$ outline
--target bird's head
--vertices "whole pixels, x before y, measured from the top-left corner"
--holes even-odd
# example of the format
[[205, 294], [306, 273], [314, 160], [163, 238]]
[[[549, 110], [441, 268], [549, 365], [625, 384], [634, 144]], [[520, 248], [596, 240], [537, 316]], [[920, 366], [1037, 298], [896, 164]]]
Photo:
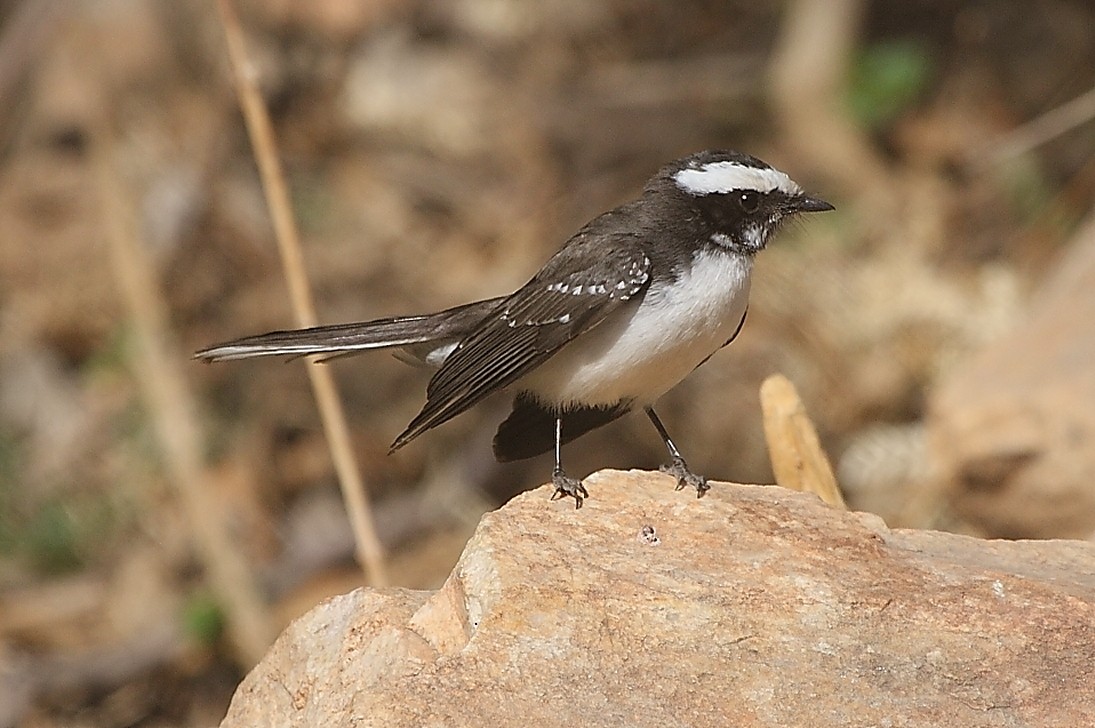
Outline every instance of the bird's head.
[[764, 248], [770, 238], [785, 220], [801, 213], [829, 211], [835, 208], [828, 202], [805, 194], [801, 187], [783, 172], [752, 156], [734, 151], [701, 151], [668, 164], [647, 184], [647, 194], [671, 194], [695, 211], [713, 243], [742, 254], [751, 255]]

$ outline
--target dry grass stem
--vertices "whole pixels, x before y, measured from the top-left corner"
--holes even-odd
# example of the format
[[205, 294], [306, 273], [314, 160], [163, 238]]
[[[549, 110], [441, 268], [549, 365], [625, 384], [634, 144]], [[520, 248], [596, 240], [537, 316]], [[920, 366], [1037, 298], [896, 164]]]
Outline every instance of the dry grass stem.
[[[270, 118], [256, 83], [254, 67], [248, 59], [242, 29], [230, 0], [218, 0], [217, 4], [227, 43], [228, 53], [239, 101], [251, 142], [273, 224], [296, 322], [301, 327], [315, 326], [317, 322], [310, 287], [304, 267], [298, 232]], [[387, 583], [382, 547], [376, 534], [370, 505], [353, 451], [345, 417], [335, 383], [329, 369], [319, 366], [307, 366], [308, 371], [355, 538], [357, 558], [369, 584], [382, 585]]]
[[849, 68], [860, 34], [860, 25], [867, 8], [864, 0], [794, 0], [785, 5], [779, 37], [769, 63], [770, 96], [776, 119], [793, 151], [797, 169], [810, 169], [833, 185], [840, 185], [847, 196], [873, 200], [865, 209], [881, 210], [883, 220], [894, 208], [892, 176], [868, 135], [853, 120], [842, 105]]
[[987, 149], [981, 148], [978, 161], [986, 160], [994, 164], [999, 164], [1027, 153], [1039, 146], [1080, 126], [1095, 118], [1095, 87], [1077, 97], [1037, 117], [1013, 130], [1003, 139], [994, 140]]
[[229, 638], [243, 664], [256, 664], [274, 638], [273, 624], [250, 567], [231, 538], [203, 466], [201, 440], [193, 398], [188, 389], [177, 346], [171, 342], [166, 303], [158, 284], [155, 267], [139, 237], [133, 200], [126, 191], [114, 163], [112, 136], [107, 119], [100, 119], [92, 136], [92, 158], [101, 200], [106, 237], [123, 302], [133, 326], [133, 369], [162, 449], [168, 478], [177, 492], [194, 536], [195, 546], [225, 613]]

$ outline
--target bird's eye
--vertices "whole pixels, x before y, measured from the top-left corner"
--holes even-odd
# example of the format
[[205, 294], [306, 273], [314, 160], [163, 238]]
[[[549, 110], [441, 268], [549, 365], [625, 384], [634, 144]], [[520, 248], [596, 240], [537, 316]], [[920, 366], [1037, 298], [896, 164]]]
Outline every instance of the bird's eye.
[[743, 211], [750, 214], [756, 212], [760, 203], [760, 195], [754, 191], [748, 190], [740, 193], [739, 200], [739, 204]]

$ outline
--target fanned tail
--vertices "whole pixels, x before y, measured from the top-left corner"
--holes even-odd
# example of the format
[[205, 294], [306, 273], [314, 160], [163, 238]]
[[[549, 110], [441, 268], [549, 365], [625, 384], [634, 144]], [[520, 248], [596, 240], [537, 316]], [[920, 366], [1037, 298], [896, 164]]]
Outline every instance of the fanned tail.
[[463, 305], [432, 314], [379, 319], [371, 321], [321, 326], [303, 329], [276, 331], [237, 339], [214, 345], [196, 352], [193, 357], [208, 362], [234, 360], [270, 356], [288, 356], [293, 358], [314, 355], [324, 355], [324, 359], [353, 355], [369, 350], [393, 347], [404, 347], [433, 342], [456, 342], [462, 339], [478, 322], [491, 313], [502, 299], [495, 298]]

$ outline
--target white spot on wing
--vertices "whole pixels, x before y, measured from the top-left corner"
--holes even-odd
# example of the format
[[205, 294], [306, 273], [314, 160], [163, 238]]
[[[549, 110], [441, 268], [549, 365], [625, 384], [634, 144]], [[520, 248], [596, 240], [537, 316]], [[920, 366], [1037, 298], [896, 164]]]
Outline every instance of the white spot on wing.
[[754, 190], [762, 193], [766, 193], [778, 190], [789, 195], [801, 194], [801, 188], [783, 172], [770, 168], [765, 169], [747, 166], [731, 161], [720, 161], [706, 164], [696, 169], [689, 168], [677, 172], [674, 176], [675, 183], [687, 193], [696, 196], [719, 193], [726, 193], [736, 190]]
[[428, 353], [425, 358], [425, 363], [432, 367], [440, 367], [451, 353], [457, 348], [458, 342], [454, 342], [437, 347]]

